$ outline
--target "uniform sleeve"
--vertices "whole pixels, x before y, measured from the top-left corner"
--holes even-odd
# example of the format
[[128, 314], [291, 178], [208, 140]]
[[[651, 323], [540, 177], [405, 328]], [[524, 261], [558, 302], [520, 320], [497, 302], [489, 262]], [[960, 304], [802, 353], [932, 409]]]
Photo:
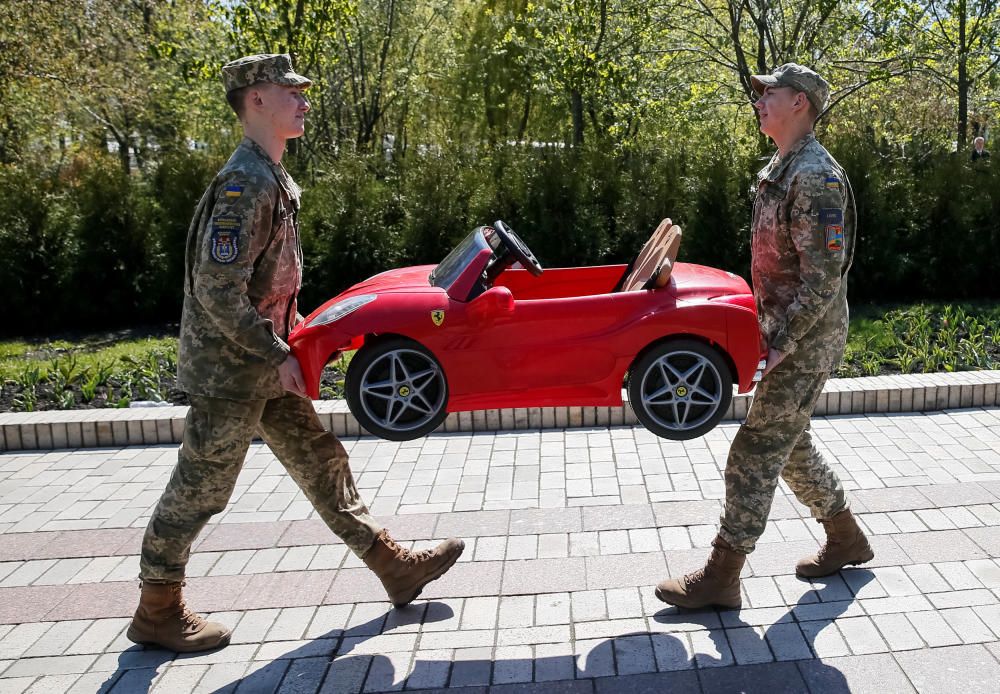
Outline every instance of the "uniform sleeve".
[[218, 180], [211, 215], [201, 233], [198, 248], [197, 271], [193, 278], [193, 294], [223, 334], [251, 353], [276, 366], [282, 364], [289, 352], [289, 346], [275, 334], [272, 322], [262, 317], [251, 302], [247, 292], [257, 254], [271, 227], [276, 193], [243, 174], [235, 173]]
[[833, 171], [826, 173], [807, 172], [797, 180], [793, 189], [790, 213], [790, 235], [799, 259], [800, 283], [794, 299], [786, 313], [786, 322], [778, 331], [770, 347], [785, 354], [794, 352], [799, 342], [825, 312], [836, 297], [841, 287], [843, 266], [846, 255], [844, 227], [846, 198], [843, 191], [845, 185]]

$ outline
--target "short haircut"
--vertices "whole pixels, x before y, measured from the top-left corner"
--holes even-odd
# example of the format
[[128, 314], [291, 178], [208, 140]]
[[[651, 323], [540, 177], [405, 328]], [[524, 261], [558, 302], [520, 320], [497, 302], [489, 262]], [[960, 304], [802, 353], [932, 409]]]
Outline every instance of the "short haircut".
[[981, 136], [977, 136], [974, 140], [974, 144], [978, 142], [982, 142], [985, 143], [985, 138]]
[[226, 93], [226, 98], [228, 103], [239, 118], [242, 119], [245, 112], [245, 98], [248, 91], [252, 85], [247, 86], [234, 89]]

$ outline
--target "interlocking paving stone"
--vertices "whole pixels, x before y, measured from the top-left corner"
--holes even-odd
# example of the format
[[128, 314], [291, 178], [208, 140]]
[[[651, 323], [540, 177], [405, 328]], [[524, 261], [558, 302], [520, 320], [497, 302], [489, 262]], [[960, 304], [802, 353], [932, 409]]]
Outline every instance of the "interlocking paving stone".
[[893, 535], [892, 538], [910, 559], [912, 563], [959, 561], [984, 558], [988, 554], [971, 539], [970, 535], [976, 529], [971, 529], [964, 531], [952, 530]]
[[[412, 609], [392, 610], [379, 583], [321, 522], [266, 448], [254, 443], [234, 503], [209, 526], [193, 559], [187, 595], [191, 605], [236, 628], [233, 647], [206, 656], [161, 660], [132, 648], [122, 633], [137, 597], [137, 554], [145, 520], [172, 467], [176, 448], [114, 449], [83, 455], [0, 455], [0, 544], [34, 563], [3, 559], [0, 580], [56, 584], [28, 586], [20, 612], [38, 603], [39, 588], [72, 588], [31, 618], [61, 621], [0, 625], [0, 683], [20, 682], [8, 673], [12, 663], [42, 663], [63, 647], [66, 656], [97, 656], [84, 680], [95, 690], [109, 673], [117, 689], [227, 691], [265, 685], [268, 691], [305, 691], [456, 686], [457, 662], [479, 662], [466, 684], [482, 687], [494, 677], [494, 660], [502, 662], [497, 680], [543, 692], [566, 683], [606, 691], [645, 669], [676, 672], [695, 683], [695, 668], [731, 670], [740, 663], [775, 658], [811, 678], [814, 656], [840, 657], [848, 684], [853, 651], [911, 652], [976, 642], [995, 652], [1000, 633], [1000, 564], [996, 563], [1000, 484], [980, 479], [1000, 471], [994, 410], [910, 416], [846, 417], [815, 422], [816, 441], [831, 451], [848, 484], [874, 487], [848, 492], [855, 510], [872, 533], [877, 561], [821, 581], [799, 582], [790, 573], [795, 560], [816, 550], [823, 532], [783, 487], [775, 498], [768, 529], [744, 572], [745, 610], [684, 613], [664, 608], [651, 594], [655, 582], [703, 566], [718, 519], [719, 470], [736, 427], [726, 423], [703, 440], [662, 443], [639, 428], [432, 438], [403, 445], [366, 439], [347, 440], [364, 495], [376, 508], [396, 509], [407, 489], [421, 493], [405, 498], [402, 516], [378, 515], [396, 537], [421, 549], [452, 533], [470, 542], [462, 562], [427, 589]], [[122, 500], [137, 510], [120, 527], [16, 533], [11, 529], [70, 527]], [[609, 507], [566, 506], [566, 481], [586, 478], [594, 494], [609, 480], [620, 497], [573, 497], [572, 504], [612, 502]], [[332, 663], [357, 663], [355, 680], [322, 674], [334, 647], [346, 654]], [[537, 484], [547, 474], [543, 496], [521, 501], [511, 499], [511, 483]], [[49, 671], [25, 679], [24, 686], [64, 688], [68, 675]], [[435, 491], [458, 486], [471, 482], [460, 506], [432, 502]], [[888, 679], [883, 691], [894, 691], [888, 661], [870, 660]], [[375, 489], [397, 483], [396, 497], [381, 499]], [[500, 502], [528, 509], [479, 511]], [[505, 485], [507, 500], [482, 496]], [[293, 515], [279, 517], [271, 511], [295, 507]], [[226, 569], [244, 575], [204, 577]]]
[[997, 682], [1000, 682], [1000, 664], [982, 645], [963, 645], [903, 652], [895, 654], [895, 660], [919, 692], [933, 694], [939, 692], [943, 694], [959, 691], [978, 692], [995, 691]]
[[588, 589], [613, 588], [624, 586], [632, 586], [655, 585], [666, 577], [667, 566], [662, 552], [615, 556], [594, 556], [586, 557], [586, 580]]
[[881, 694], [888, 692], [903, 694], [915, 691], [904, 673], [889, 653], [835, 658], [830, 658], [799, 662], [797, 666], [810, 690], [816, 692], [867, 694]]
[[681, 501], [661, 502], [652, 504], [657, 526], [683, 526], [717, 522], [721, 509], [721, 504], [717, 501]]
[[501, 592], [505, 595], [528, 594], [584, 590], [588, 588], [588, 579], [584, 558], [569, 558], [565, 559], [542, 559], [505, 562]]
[[556, 508], [552, 509], [522, 509], [510, 511], [509, 534], [514, 535], [564, 533], [577, 532], [583, 530], [583, 518], [581, 508]]
[[742, 665], [733, 667], [698, 670], [698, 676], [704, 692], [741, 692], [747, 694], [806, 694], [809, 690], [795, 663], [767, 663], [755, 665]]

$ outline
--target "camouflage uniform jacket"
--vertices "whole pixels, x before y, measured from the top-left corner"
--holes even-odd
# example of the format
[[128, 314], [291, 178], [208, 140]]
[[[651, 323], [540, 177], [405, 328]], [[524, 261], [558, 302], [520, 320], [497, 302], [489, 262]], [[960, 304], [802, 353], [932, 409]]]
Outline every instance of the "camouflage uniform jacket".
[[286, 340], [297, 316], [296, 301], [301, 282], [302, 254], [298, 231], [299, 188], [280, 164], [274, 162], [258, 144], [245, 137], [199, 202], [187, 236], [184, 299], [180, 336], [178, 379], [181, 388], [191, 394], [237, 400], [264, 399], [283, 395], [277, 368], [290, 352]]
[[810, 132], [782, 158], [776, 153], [766, 167], [759, 172], [752, 230], [752, 279], [762, 334], [770, 347], [784, 353], [792, 366], [805, 371], [829, 371], [836, 367], [842, 358], [848, 330], [847, 275], [854, 255], [856, 236], [856, 216], [853, 195], [846, 173]]

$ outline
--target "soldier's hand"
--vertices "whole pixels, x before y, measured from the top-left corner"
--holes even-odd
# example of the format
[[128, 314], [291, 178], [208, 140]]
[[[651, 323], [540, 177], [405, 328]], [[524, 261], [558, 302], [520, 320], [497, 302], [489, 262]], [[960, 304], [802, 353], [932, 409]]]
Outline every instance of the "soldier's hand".
[[301, 397], [307, 397], [305, 384], [299, 363], [293, 355], [289, 354], [285, 361], [278, 367], [280, 383], [285, 390]]
[[763, 375], [767, 375], [772, 370], [784, 359], [785, 354], [769, 347], [765, 367], [763, 371]]

